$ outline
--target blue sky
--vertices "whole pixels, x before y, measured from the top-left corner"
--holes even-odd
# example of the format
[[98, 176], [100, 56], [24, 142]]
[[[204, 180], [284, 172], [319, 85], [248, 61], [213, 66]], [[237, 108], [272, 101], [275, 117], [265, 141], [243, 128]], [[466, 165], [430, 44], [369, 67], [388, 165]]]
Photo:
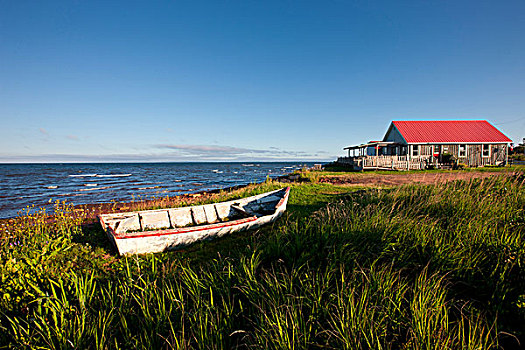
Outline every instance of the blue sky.
[[0, 1], [0, 162], [154, 161], [319, 160], [332, 160], [343, 153], [342, 147], [382, 137], [391, 120], [462, 119], [488, 119], [517, 143], [525, 136], [525, 1], [130, 1]]

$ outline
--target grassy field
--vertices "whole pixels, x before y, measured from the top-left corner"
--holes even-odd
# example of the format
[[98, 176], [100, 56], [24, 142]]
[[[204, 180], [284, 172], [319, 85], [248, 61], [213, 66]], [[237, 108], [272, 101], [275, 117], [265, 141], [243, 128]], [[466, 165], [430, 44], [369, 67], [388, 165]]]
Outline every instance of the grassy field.
[[[210, 242], [200, 243], [176, 252], [123, 258], [117, 257], [99, 225], [84, 224], [84, 218], [73, 215], [71, 206], [58, 207], [56, 223], [48, 224], [41, 212], [15, 220], [3, 228], [0, 251], [0, 346], [15, 348], [106, 349], [116, 348], [289, 349], [467, 349], [514, 348], [525, 339], [525, 175], [518, 174], [433, 185], [410, 185], [386, 189], [337, 186], [313, 181], [293, 185], [287, 214], [274, 225], [255, 231], [232, 235]], [[289, 185], [270, 181], [231, 194], [223, 193], [223, 198], [259, 193]]]

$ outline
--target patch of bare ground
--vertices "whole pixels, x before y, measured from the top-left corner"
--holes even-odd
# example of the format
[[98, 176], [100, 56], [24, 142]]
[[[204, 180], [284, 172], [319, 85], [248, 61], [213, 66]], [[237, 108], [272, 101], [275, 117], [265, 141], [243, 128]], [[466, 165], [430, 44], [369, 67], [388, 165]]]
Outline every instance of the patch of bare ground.
[[362, 173], [338, 175], [332, 175], [322, 176], [318, 179], [320, 183], [330, 183], [335, 185], [354, 186], [395, 186], [418, 183], [423, 184], [430, 184], [443, 183], [451, 181], [464, 180], [468, 180], [476, 178], [482, 179], [494, 176], [508, 176], [512, 174], [511, 172], [454, 172], [424, 173], [397, 173], [389, 174], [367, 173]]

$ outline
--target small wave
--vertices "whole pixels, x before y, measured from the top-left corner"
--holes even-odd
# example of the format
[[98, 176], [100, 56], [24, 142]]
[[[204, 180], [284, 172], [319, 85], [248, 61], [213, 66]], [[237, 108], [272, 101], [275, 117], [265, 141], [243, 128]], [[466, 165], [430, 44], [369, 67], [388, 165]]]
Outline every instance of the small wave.
[[101, 190], [110, 188], [113, 186], [102, 186], [104, 187], [90, 188], [86, 188], [75, 190], [78, 191], [86, 191]]
[[90, 186], [91, 187], [98, 186], [98, 184], [94, 183], [87, 183], [89, 184], [84, 184], [84, 186]]
[[49, 185], [51, 186], [46, 186], [47, 189], [56, 189], [59, 187], [55, 185]]
[[138, 190], [154, 189], [159, 188], [161, 187], [159, 186], [151, 186], [149, 187], [139, 187]]
[[95, 177], [99, 175], [96, 174], [70, 174], [69, 177]]
[[127, 177], [133, 175], [130, 173], [128, 174], [99, 174], [101, 175], [97, 174], [94, 176], [98, 177]]

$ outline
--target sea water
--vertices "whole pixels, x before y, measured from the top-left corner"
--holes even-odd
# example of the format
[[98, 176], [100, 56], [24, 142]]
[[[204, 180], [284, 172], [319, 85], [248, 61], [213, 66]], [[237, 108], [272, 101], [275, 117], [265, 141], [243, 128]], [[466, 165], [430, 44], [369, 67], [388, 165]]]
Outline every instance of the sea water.
[[310, 167], [314, 163], [301, 163], [287, 162], [283, 163], [269, 162], [246, 163], [101, 163], [39, 164], [0, 164], [0, 218], [14, 217], [23, 209], [34, 204], [36, 208], [46, 208], [46, 211], [51, 212], [55, 201], [65, 201], [74, 205], [82, 204], [105, 203], [113, 201], [128, 201], [154, 198], [206, 191], [264, 181], [267, 177], [274, 178], [304, 167]]

